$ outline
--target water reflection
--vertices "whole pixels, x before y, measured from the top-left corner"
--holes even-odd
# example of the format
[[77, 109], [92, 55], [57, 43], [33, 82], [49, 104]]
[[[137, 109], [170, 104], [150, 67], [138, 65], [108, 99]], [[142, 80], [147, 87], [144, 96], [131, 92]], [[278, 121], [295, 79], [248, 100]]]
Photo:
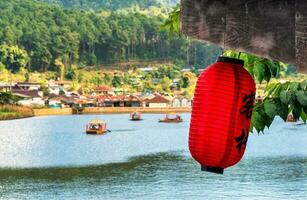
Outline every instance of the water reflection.
[[307, 126], [282, 123], [280, 119], [275, 120], [271, 129], [266, 131], [264, 135], [252, 134], [249, 140], [245, 157], [239, 164], [226, 170], [224, 176], [201, 172], [198, 164], [190, 158], [187, 148], [189, 114], [183, 115], [185, 121], [181, 124], [160, 124], [156, 122], [163, 115], [143, 115], [145, 120], [135, 123], [128, 121], [130, 115], [104, 115], [99, 117], [106, 120], [112, 132], [104, 136], [89, 136], [83, 133], [86, 122], [95, 117], [86, 115], [78, 116], [44, 117], [10, 121], [0, 123], [0, 199], [240, 199], [307, 199]]
[[288, 199], [289, 195], [294, 199], [305, 199], [307, 196], [306, 192], [307, 162], [306, 158], [296, 157], [264, 158], [257, 158], [245, 159], [238, 165], [227, 170], [224, 176], [201, 172], [199, 166], [193, 161], [180, 152], [175, 152], [171, 153], [164, 153], [137, 157], [133, 158], [126, 162], [87, 167], [75, 168], [60, 168], [16, 169], [0, 169], [1, 197], [20, 196], [26, 189], [32, 198], [53, 198], [51, 194], [57, 193], [64, 198], [78, 197], [78, 199], [89, 198], [120, 199], [124, 197], [132, 199], [156, 199], [157, 195], [161, 199], [201, 199], [208, 196], [212, 199], [226, 198], [249, 199], [254, 196], [257, 199], [272, 199], [284, 198]]

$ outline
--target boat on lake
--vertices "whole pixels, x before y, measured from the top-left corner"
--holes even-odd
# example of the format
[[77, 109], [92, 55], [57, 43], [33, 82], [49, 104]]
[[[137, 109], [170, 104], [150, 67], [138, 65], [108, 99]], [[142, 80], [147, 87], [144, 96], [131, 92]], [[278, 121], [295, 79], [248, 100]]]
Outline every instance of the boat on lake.
[[292, 113], [291, 112], [288, 116], [286, 121], [289, 122], [297, 122], [297, 121]]
[[133, 121], [138, 121], [142, 120], [141, 115], [141, 113], [139, 112], [132, 112], [130, 115], [130, 120]]
[[90, 121], [86, 126], [86, 133], [89, 134], [94, 134], [98, 135], [103, 134], [107, 132], [107, 129], [106, 122], [103, 121], [99, 119], [97, 119]]
[[181, 123], [183, 121], [180, 115], [175, 113], [169, 113], [171, 114], [167, 114], [164, 119], [160, 119], [159, 122], [162, 123]]

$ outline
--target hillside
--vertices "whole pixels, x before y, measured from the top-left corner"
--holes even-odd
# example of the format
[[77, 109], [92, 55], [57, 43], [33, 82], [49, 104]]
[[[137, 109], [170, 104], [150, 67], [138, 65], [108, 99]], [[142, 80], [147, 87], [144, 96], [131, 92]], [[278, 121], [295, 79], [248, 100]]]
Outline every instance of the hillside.
[[[68, 10], [61, 7], [31, 0], [8, 0], [4, 1], [0, 1], [1, 12], [3, 17], [0, 20], [0, 67], [5, 67], [16, 73], [21, 66], [26, 66], [29, 71], [45, 71], [49, 70], [54, 71], [63, 65], [68, 68], [73, 65], [82, 66], [91, 66], [131, 61], [131, 60], [162, 61], [171, 61], [181, 66], [189, 64], [196, 66], [205, 66], [212, 61], [211, 59], [220, 53], [219, 49], [196, 41], [190, 42], [185, 38], [169, 38], [167, 32], [161, 29], [161, 24], [165, 20], [165, 16], [161, 15], [151, 15], [152, 10], [146, 10], [132, 12], [86, 11], [78, 9]], [[10, 59], [19, 57], [18, 61]], [[159, 8], [155, 8], [159, 13]]]
[[179, 2], [179, 0], [38, 0], [40, 1], [54, 4], [58, 4], [63, 6], [67, 8], [72, 8], [93, 9], [109, 9], [114, 10], [122, 8], [126, 8], [134, 6], [138, 6], [141, 8], [148, 8], [151, 6], [161, 7], [162, 6], [172, 6]]

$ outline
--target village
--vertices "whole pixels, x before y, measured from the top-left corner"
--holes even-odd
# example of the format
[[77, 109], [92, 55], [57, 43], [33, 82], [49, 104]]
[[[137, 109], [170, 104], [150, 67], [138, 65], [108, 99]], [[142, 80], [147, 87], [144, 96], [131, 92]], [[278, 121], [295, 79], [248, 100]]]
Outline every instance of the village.
[[73, 108], [78, 109], [88, 107], [138, 107], [161, 108], [171, 107], [178, 108], [182, 107], [189, 108], [192, 104], [192, 99], [179, 95], [174, 97], [170, 96], [165, 96], [161, 94], [152, 92], [140, 93], [134, 93], [130, 94], [125, 92], [119, 91], [112, 87], [103, 85], [93, 88], [90, 93], [86, 95], [82, 95], [75, 91], [69, 91], [70, 81], [58, 80], [50, 80], [48, 83], [47, 92], [43, 92], [41, 84], [33, 82], [2, 83], [0, 83], [0, 92], [8, 92], [17, 97], [18, 99], [17, 104], [23, 106], [27, 106], [35, 108]]

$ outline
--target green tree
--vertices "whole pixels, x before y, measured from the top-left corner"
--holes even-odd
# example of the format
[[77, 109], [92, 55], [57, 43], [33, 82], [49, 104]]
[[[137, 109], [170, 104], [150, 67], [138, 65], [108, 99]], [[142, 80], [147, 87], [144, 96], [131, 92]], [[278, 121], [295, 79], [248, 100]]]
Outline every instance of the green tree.
[[112, 86], [116, 88], [122, 86], [122, 82], [120, 77], [118, 76], [114, 76], [112, 80]]
[[9, 92], [0, 92], [0, 105], [3, 104], [1, 105], [10, 104], [16, 104], [16, 103], [18, 100], [18, 98], [11, 93]]
[[190, 81], [188, 77], [187, 76], [183, 76], [182, 79], [183, 84], [182, 82], [182, 88], [188, 88], [190, 85]]
[[[26, 69], [33, 71], [38, 71], [57, 70], [53, 62], [59, 57], [68, 69], [72, 64], [84, 66], [94, 66], [134, 60], [148, 60], [169, 61], [179, 63], [183, 66], [187, 66], [194, 65], [198, 67], [210, 64], [219, 54], [218, 48], [196, 41], [191, 41], [186, 38], [175, 36], [169, 39], [167, 31], [161, 29], [162, 21], [167, 21], [166, 14], [170, 8], [165, 8], [151, 7], [146, 10], [142, 9], [126, 9], [114, 11], [94, 11], [75, 9], [65, 9], [61, 7], [38, 2], [33, 0], [9, 0], [5, 1], [0, 1], [1, 13], [3, 17], [0, 20], [0, 44], [15, 45], [26, 51], [30, 59]], [[117, 0], [115, 1], [86, 1], [82, 1], [82, 5], [89, 5], [99, 7], [98, 5], [115, 5], [128, 5], [160, 5], [160, 0], [151, 1], [147, 0], [146, 2], [134, 0], [122, 1]], [[81, 1], [77, 0], [70, 0], [78, 5]], [[62, 5], [69, 5], [65, 3], [59, 3]]]
[[22, 49], [21, 49], [17, 46], [13, 45], [11, 46], [4, 44], [0, 46], [0, 62], [4, 64], [6, 67], [8, 69], [14, 73], [16, 73], [19, 71], [21, 67], [25, 67], [29, 60], [29, 58], [26, 51]]
[[56, 59], [54, 64], [57, 68], [58, 75], [60, 78], [60, 80], [64, 80], [65, 70], [65, 66], [61, 60], [62, 59], [57, 58], [59, 59]]

